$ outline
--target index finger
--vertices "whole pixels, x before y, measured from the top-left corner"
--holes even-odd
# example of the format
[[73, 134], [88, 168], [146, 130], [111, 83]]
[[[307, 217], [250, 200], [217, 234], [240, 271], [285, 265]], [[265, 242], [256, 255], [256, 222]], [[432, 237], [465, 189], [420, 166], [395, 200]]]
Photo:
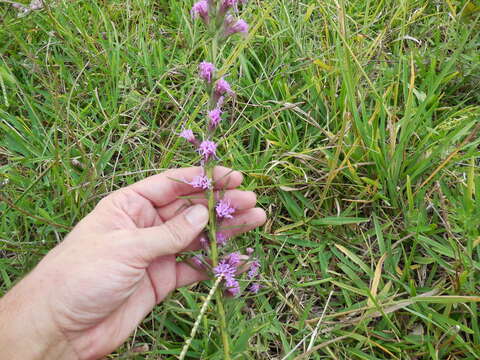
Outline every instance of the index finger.
[[[133, 184], [128, 187], [129, 188], [148, 200], [157, 207], [163, 206], [175, 200], [179, 197], [202, 191], [202, 189], [196, 189], [186, 182], [191, 182], [195, 176], [203, 175], [203, 167], [191, 167], [189, 168], [171, 169], [157, 175], [152, 176]], [[216, 189], [233, 189], [237, 187], [241, 184], [243, 177], [241, 173], [225, 167], [219, 166], [214, 167], [214, 183]]]

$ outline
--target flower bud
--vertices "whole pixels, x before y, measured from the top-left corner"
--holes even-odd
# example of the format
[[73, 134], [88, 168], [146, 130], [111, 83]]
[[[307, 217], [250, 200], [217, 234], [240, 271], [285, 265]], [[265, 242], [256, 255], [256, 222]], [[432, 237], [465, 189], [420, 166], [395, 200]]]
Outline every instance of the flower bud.
[[209, 8], [207, 0], [200, 0], [194, 4], [191, 10], [191, 15], [193, 19], [199, 18], [200, 17], [205, 24], [209, 24], [209, 15], [208, 10]]
[[209, 111], [208, 115], [209, 121], [209, 127], [211, 130], [216, 129], [221, 121], [221, 119], [222, 111], [218, 108], [217, 108], [210, 111]]
[[204, 61], [199, 64], [199, 74], [200, 78], [204, 80], [208, 83], [211, 83], [215, 70], [216, 70], [213, 64], [209, 62]]
[[224, 33], [225, 37], [238, 33], [244, 34], [244, 35], [248, 34], [249, 27], [247, 23], [242, 19], [235, 20], [234, 16], [229, 15], [225, 17], [224, 26]]

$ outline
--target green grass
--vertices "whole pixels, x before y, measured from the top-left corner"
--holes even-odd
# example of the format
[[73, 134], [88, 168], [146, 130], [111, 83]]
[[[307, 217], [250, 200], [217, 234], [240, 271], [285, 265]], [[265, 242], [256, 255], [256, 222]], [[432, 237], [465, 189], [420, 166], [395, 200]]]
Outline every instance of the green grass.
[[[227, 302], [230, 330], [237, 359], [480, 359], [479, 295], [480, 291], [480, 139], [480, 5], [478, 1], [379, 0], [325, 1], [317, 0], [252, 0], [245, 16], [254, 29], [250, 37], [229, 46], [225, 53], [233, 53], [224, 68], [238, 93], [220, 150], [224, 163], [246, 174], [245, 188], [255, 190], [270, 219], [264, 228], [238, 239], [240, 246], [253, 246], [263, 260], [264, 290], [257, 296]], [[185, 121], [194, 125], [203, 102], [200, 83], [195, 76], [197, 63], [209, 51], [200, 25], [191, 23], [188, 13], [190, 0], [135, 0], [102, 2], [87, 0], [79, 2], [59, 1], [20, 19], [8, 4], [0, 4], [0, 201], [0, 294], [4, 293], [73, 227], [106, 193], [163, 169], [191, 163], [190, 152], [175, 135]], [[209, 289], [201, 285], [179, 291], [155, 309], [118, 353], [121, 358], [170, 358], [179, 354]], [[189, 350], [190, 358], [219, 359], [221, 354], [212, 307]], [[148, 344], [148, 351], [134, 355], [131, 349], [137, 344]]]

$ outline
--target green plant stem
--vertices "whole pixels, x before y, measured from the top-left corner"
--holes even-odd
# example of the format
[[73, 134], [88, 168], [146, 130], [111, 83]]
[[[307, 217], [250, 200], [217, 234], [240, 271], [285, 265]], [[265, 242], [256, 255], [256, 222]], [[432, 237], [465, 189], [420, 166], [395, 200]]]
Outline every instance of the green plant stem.
[[[216, 234], [216, 222], [215, 205], [216, 203], [214, 190], [213, 189], [208, 192], [209, 225], [211, 256], [212, 266], [218, 266], [218, 252]], [[230, 354], [229, 338], [227, 328], [225, 312], [223, 304], [222, 292], [217, 290], [215, 293], [215, 297], [217, 309], [220, 325], [220, 329], [223, 345], [224, 359], [229, 360], [231, 359]], [[214, 164], [210, 162], [206, 166], [206, 173], [209, 178], [213, 179]]]
[[230, 354], [230, 350], [229, 337], [227, 329], [226, 318], [225, 312], [223, 304], [222, 292], [217, 289], [215, 296], [216, 296], [216, 303], [219, 316], [221, 334], [223, 346], [224, 358], [226, 360], [231, 360]]
[[[218, 252], [216, 234], [216, 224], [215, 205], [216, 203], [214, 189], [208, 191], [208, 202], [209, 218], [210, 248], [211, 252], [210, 252], [212, 264], [213, 268], [218, 265]], [[208, 178], [213, 179], [213, 175], [214, 165], [206, 164], [206, 174]]]

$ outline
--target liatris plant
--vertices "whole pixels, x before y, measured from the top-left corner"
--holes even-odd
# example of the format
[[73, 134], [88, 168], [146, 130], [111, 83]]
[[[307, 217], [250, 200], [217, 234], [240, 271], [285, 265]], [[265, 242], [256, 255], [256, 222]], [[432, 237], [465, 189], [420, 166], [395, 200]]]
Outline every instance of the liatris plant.
[[[238, 16], [241, 7], [246, 4], [246, 0], [200, 0], [192, 6], [191, 15], [193, 20], [201, 21], [208, 27], [208, 32], [211, 37], [211, 50], [209, 59], [198, 63], [198, 76], [204, 84], [204, 88], [210, 98], [204, 111], [204, 134], [194, 134], [191, 129], [184, 129], [179, 135], [195, 147], [196, 151], [201, 157], [201, 164], [204, 169], [203, 175], [196, 177], [189, 183], [192, 187], [204, 190], [207, 196], [210, 216], [207, 234], [201, 240], [203, 248], [202, 253], [195, 255], [192, 261], [196, 266], [205, 268], [216, 281], [205, 303], [180, 356], [183, 359], [205, 311], [208, 301], [215, 297], [225, 359], [230, 359], [229, 338], [226, 325], [225, 312], [223, 304], [224, 295], [231, 297], [238, 297], [242, 292], [238, 278], [240, 273], [239, 269], [244, 263], [240, 252], [231, 252], [232, 244], [222, 231], [221, 224], [222, 220], [234, 218], [235, 214], [235, 207], [226, 199], [214, 192], [213, 168], [219, 161], [215, 136], [221, 126], [224, 113], [224, 104], [235, 95], [229, 83], [219, 72], [221, 61], [218, 57], [218, 50], [227, 42], [229, 38], [237, 34], [245, 36], [248, 32], [248, 24]], [[247, 291], [255, 293], [259, 292], [260, 286], [256, 281], [260, 265], [258, 260], [252, 259], [253, 249], [247, 248], [246, 255], [250, 258], [249, 269], [245, 276], [251, 281]]]

